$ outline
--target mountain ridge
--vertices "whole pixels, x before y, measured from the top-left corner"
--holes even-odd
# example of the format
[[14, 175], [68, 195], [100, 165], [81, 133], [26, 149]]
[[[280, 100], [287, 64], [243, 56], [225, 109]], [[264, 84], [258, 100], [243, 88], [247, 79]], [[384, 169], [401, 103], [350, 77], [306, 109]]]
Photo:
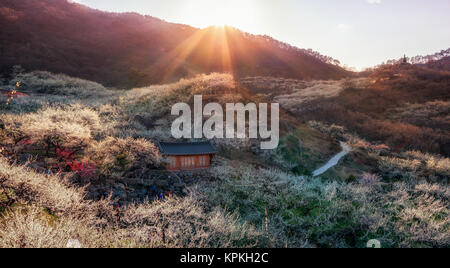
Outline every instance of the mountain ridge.
[[[150, 16], [136, 13], [111, 13], [98, 10], [64, 0], [26, 0], [20, 1], [4, 0], [0, 5], [0, 55], [2, 59], [0, 66], [1, 73], [6, 74], [13, 65], [20, 65], [29, 70], [42, 70], [65, 74], [95, 81], [110, 86], [119, 86], [132, 87], [176, 81], [181, 78], [191, 77], [199, 73], [222, 72], [229, 72], [239, 77], [254, 76], [274, 76], [301, 79], [340, 79], [352, 74], [338, 66], [338, 61], [310, 50], [296, 48], [267, 36], [252, 35], [230, 27], [198, 29], [187, 25], [172, 23]], [[228, 58], [223, 57], [226, 51]]]

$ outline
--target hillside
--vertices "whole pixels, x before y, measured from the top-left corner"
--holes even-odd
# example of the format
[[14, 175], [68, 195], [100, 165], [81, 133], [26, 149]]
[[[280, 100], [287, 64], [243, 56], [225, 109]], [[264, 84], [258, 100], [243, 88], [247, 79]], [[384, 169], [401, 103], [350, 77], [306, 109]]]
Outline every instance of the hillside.
[[191, 77], [197, 74], [216, 72], [232, 72], [235, 77], [260, 76], [276, 76], [301, 79], [338, 79], [350, 74], [336, 65], [336, 61], [312, 51], [295, 48], [266, 36], [254, 36], [230, 27], [199, 29], [184, 25], [169, 23], [153, 17], [130, 13], [120, 14], [103, 12], [63, 0], [5, 0], [0, 3], [0, 73], [7, 74], [13, 65], [20, 65], [29, 71], [42, 70], [66, 74], [99, 82], [108, 86], [132, 87], [177, 80], [182, 77]]
[[450, 71], [450, 56], [447, 56], [435, 61], [428, 62], [427, 65], [428, 66], [431, 68], [437, 69], [445, 71]]
[[[306, 121], [313, 120], [346, 127], [350, 131], [370, 141], [387, 145], [396, 151], [411, 150], [416, 150], [450, 156], [448, 108], [450, 97], [450, 73], [440, 68], [419, 64], [396, 64], [383, 66], [373, 70], [367, 77], [337, 81], [304, 81], [268, 78], [248, 78], [241, 81], [255, 94], [261, 94], [271, 100], [278, 102], [293, 114]], [[444, 64], [445, 58], [440, 61], [430, 62], [429, 65]]]
[[[171, 104], [181, 102], [192, 103], [193, 95], [200, 93], [210, 100], [222, 103], [229, 101], [257, 101], [262, 95], [254, 95], [227, 74], [204, 75], [170, 84], [123, 91], [113, 91], [93, 82], [45, 72], [20, 73], [2, 88], [10, 88], [16, 80], [22, 80], [28, 95], [16, 98], [5, 106], [5, 96], [0, 96], [0, 247], [65, 247], [72, 239], [77, 239], [82, 247], [255, 247], [365, 247], [368, 239], [379, 239], [385, 247], [449, 247], [448, 187], [449, 159], [441, 156], [411, 152], [397, 153], [354, 137], [337, 126], [327, 127], [318, 123], [303, 124], [288, 113], [282, 113], [282, 140], [279, 150], [259, 151], [258, 141], [240, 140], [213, 140], [219, 152], [211, 168], [199, 173], [186, 173], [176, 176], [163, 170], [164, 160], [156, 148], [156, 142], [169, 139], [171, 119], [168, 115]], [[336, 139], [347, 141], [355, 149], [337, 166], [348, 173], [328, 173], [316, 178], [311, 177], [311, 169], [319, 167], [339, 151]], [[329, 98], [338, 94], [337, 85], [330, 81], [321, 83], [331, 88]], [[311, 89], [299, 98], [313, 96]], [[290, 108], [283, 102], [282, 107]]]

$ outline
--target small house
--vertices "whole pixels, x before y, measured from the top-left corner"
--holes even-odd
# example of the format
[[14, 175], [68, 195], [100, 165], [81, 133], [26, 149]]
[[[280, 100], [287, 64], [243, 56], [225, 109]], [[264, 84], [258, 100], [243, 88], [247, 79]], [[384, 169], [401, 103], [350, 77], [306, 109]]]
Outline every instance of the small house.
[[216, 154], [216, 150], [210, 142], [200, 142], [172, 143], [162, 142], [158, 144], [162, 155], [168, 158], [169, 162], [166, 168], [171, 171], [190, 170], [203, 169], [208, 168], [211, 164], [211, 160]]

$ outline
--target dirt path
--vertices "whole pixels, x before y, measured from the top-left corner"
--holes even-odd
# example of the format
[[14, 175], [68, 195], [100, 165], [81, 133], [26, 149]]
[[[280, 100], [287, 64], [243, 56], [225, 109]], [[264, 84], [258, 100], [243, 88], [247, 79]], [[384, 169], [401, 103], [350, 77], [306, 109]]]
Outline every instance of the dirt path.
[[313, 172], [313, 176], [316, 177], [323, 174], [331, 168], [337, 165], [342, 158], [349, 153], [352, 149], [350, 146], [343, 142], [340, 142], [341, 148], [342, 146], [342, 151], [338, 154], [331, 158], [329, 162], [320, 168]]

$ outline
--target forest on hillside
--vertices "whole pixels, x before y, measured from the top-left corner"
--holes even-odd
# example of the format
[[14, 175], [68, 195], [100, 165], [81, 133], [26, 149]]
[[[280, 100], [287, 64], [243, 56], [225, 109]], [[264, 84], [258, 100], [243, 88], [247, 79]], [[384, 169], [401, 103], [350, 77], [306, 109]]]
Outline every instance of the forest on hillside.
[[110, 13], [92, 9], [66, 0], [20, 0], [5, 0], [0, 3], [0, 58], [0, 73], [7, 77], [12, 66], [20, 65], [28, 71], [40, 70], [66, 74], [102, 83], [106, 86], [126, 87], [130, 88], [152, 84], [177, 81], [178, 79], [192, 77], [198, 74], [216, 72], [231, 72], [237, 77], [256, 76], [276, 76], [301, 79], [338, 79], [352, 74], [338, 66], [339, 62], [328, 56], [324, 56], [310, 49], [299, 49], [266, 36], [255, 36], [231, 27], [198, 29], [185, 25], [169, 23], [159, 19], [134, 13]]
[[416, 150], [450, 156], [449, 110], [450, 88], [450, 73], [445, 69], [449, 65], [445, 65], [447, 58], [437, 61], [429, 62], [427, 66], [408, 64], [397, 64], [380, 66], [360, 78], [337, 81], [317, 81], [307, 82], [295, 80], [258, 78], [253, 79], [249, 78], [242, 80], [243, 84], [249, 88], [253, 93], [265, 95], [268, 99], [277, 101], [291, 112], [306, 121], [311, 120], [319, 121], [346, 127], [350, 131], [371, 141], [387, 145], [395, 151]]

